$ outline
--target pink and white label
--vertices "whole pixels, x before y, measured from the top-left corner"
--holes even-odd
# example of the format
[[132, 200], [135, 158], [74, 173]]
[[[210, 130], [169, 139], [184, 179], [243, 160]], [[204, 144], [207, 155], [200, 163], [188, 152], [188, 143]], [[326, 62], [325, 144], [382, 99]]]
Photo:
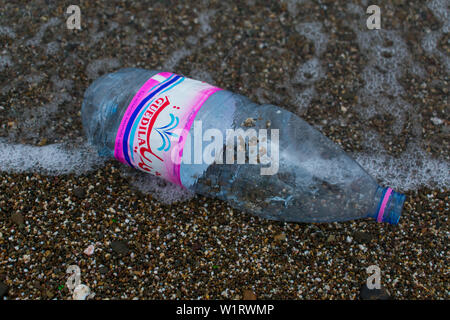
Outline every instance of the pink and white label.
[[163, 72], [155, 75], [148, 80], [136, 94], [130, 103], [123, 117], [116, 136], [115, 147], [115, 158], [122, 162], [140, 170], [154, 174], [181, 186], [180, 173], [180, 166], [185, 141], [196, 115], [206, 100], [214, 93], [221, 89], [200, 81], [194, 80], [170, 73]]

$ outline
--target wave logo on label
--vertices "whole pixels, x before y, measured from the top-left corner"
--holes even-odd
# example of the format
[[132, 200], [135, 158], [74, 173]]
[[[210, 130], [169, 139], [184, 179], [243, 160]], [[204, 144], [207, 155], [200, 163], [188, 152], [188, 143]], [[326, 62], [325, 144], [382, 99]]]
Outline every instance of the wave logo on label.
[[[152, 129], [158, 116], [170, 103], [169, 98], [166, 96], [157, 99], [148, 107], [139, 123], [138, 128], [136, 132], [137, 144], [134, 149], [135, 154], [137, 154], [139, 158], [137, 162], [138, 167], [143, 170], [148, 172], [152, 172], [152, 161], [150, 158], [151, 154], [162, 162], [163, 162], [162, 157], [158, 155], [152, 150], [150, 137], [153, 130]], [[170, 149], [170, 139], [167, 137], [172, 133], [168, 130], [173, 130], [172, 122], [176, 122], [175, 125], [179, 124], [178, 123], [171, 113], [171, 119], [173, 119], [169, 125], [155, 129], [161, 136], [163, 140], [162, 148], [158, 148], [159, 151], [166, 149], [166, 144]]]
[[171, 139], [177, 138], [180, 136], [170, 131], [177, 127], [179, 123], [179, 118], [171, 113], [169, 115], [170, 117], [170, 121], [168, 125], [158, 128], [153, 129], [160, 135], [162, 140], [162, 145], [157, 149], [160, 151], [164, 151], [166, 152], [170, 149], [171, 145]]

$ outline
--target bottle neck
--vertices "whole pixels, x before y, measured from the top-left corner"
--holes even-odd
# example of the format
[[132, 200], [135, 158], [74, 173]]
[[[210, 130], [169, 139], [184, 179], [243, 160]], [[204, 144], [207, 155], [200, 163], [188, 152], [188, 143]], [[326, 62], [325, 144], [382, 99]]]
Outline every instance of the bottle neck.
[[405, 195], [396, 192], [390, 188], [385, 188], [378, 186], [377, 191], [376, 189], [373, 205], [370, 211], [367, 216], [373, 218], [378, 222], [387, 222], [394, 225], [398, 224], [405, 199]]

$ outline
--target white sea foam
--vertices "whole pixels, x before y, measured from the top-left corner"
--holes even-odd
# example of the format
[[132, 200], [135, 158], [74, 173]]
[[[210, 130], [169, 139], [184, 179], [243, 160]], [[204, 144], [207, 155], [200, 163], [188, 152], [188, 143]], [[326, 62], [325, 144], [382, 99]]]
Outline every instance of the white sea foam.
[[25, 79], [27, 82], [27, 83], [36, 85], [40, 83], [45, 77], [43, 73], [34, 73], [26, 76]]
[[198, 21], [200, 25], [200, 31], [201, 35], [205, 35], [210, 33], [212, 31], [212, 27], [210, 25], [210, 20], [214, 15], [217, 11], [215, 10], [205, 10], [207, 11], [203, 11], [198, 14]]
[[443, 24], [442, 28], [442, 32], [446, 33], [450, 33], [450, 11], [449, 4], [448, 0], [432, 0], [427, 2], [427, 4], [428, 8], [432, 11], [435, 17]]
[[409, 143], [405, 151], [400, 154], [394, 156], [387, 154], [380, 140], [379, 134], [371, 129], [364, 132], [364, 146], [369, 151], [354, 153], [351, 155], [368, 173], [379, 181], [382, 185], [391, 187], [399, 191], [416, 190], [421, 187], [440, 188], [448, 188], [450, 184], [450, 163], [444, 159], [433, 158], [415, 142]]
[[198, 35], [192, 35], [188, 36], [186, 40], [186, 44], [180, 48], [172, 52], [172, 54], [163, 62], [162, 69], [169, 71], [174, 71], [174, 70], [181, 60], [193, 53], [195, 49], [202, 47], [208, 47], [216, 41], [212, 38], [207, 38], [201, 41], [200, 46], [195, 47], [199, 42], [200, 38], [206, 36], [213, 31], [210, 22], [211, 18], [216, 14], [217, 10], [205, 10], [198, 13], [198, 17], [194, 19], [200, 26]]
[[163, 69], [169, 71], [173, 71], [174, 69], [182, 59], [190, 55], [192, 51], [192, 50], [182, 47], [182, 48], [175, 51], [166, 59], [163, 65]]
[[297, 16], [298, 13], [300, 9], [299, 5], [302, 4], [309, 2], [308, 0], [281, 0], [286, 4], [287, 8], [287, 9], [291, 16], [293, 17]]
[[[21, 144], [12, 144], [0, 139], [0, 171], [19, 173], [28, 173], [37, 172], [49, 175], [73, 174], [80, 175], [96, 169], [105, 164], [105, 159], [99, 156], [95, 149], [85, 143], [77, 146], [70, 146], [62, 144], [53, 144], [41, 147]], [[158, 200], [164, 203], [170, 203], [187, 200], [193, 197], [193, 194], [185, 189], [165, 181], [152, 175], [140, 172], [130, 168], [122, 166], [123, 175], [129, 178], [132, 185], [144, 193], [150, 194]]]
[[312, 58], [299, 67], [294, 77], [293, 81], [294, 83], [311, 84], [316, 82], [324, 76], [324, 72], [320, 62], [317, 58]]
[[99, 157], [95, 151], [85, 144], [69, 148], [62, 144], [53, 144], [41, 147], [21, 144], [11, 144], [0, 139], [0, 171], [13, 172], [19, 173], [22, 172], [42, 172], [46, 174], [53, 175], [67, 174], [71, 173], [80, 174], [93, 170], [97, 166], [102, 164], [103, 160]]
[[107, 72], [117, 68], [121, 66], [120, 61], [114, 58], [103, 58], [105, 59], [101, 59], [95, 60], [88, 64], [86, 71], [87, 74], [90, 79], [96, 79], [99, 75], [101, 73]]
[[160, 178], [150, 174], [142, 172], [129, 168], [122, 167], [122, 174], [130, 179], [131, 185], [136, 188], [140, 191], [147, 194], [151, 194], [153, 197], [162, 202], [168, 204], [180, 201], [185, 201], [190, 199], [195, 195], [186, 189], [179, 186], [166, 181]]
[[192, 69], [189, 75], [190, 78], [206, 82], [207, 83], [214, 85], [215, 83], [215, 82], [212, 76], [208, 71], [201, 69]]
[[[349, 21], [348, 25], [355, 31], [361, 52], [366, 56], [368, 63], [363, 69], [362, 78], [365, 84], [358, 94], [358, 103], [355, 107], [365, 119], [387, 113], [394, 115], [393, 133], [398, 133], [403, 126], [406, 114], [410, 115], [419, 140], [422, 129], [416, 108], [399, 96], [406, 92], [397, 80], [408, 70], [423, 77], [426, 73], [424, 68], [413, 61], [405, 42], [397, 32], [386, 30], [365, 30], [366, 11], [358, 5], [348, 5], [347, 10], [361, 16], [361, 22]], [[395, 157], [387, 154], [382, 146], [376, 133], [368, 131], [363, 143], [369, 151], [364, 153], [356, 153], [352, 156], [373, 176], [379, 180], [383, 185], [390, 186], [400, 191], [414, 190], [423, 186], [444, 188], [449, 186], [449, 162], [443, 159], [435, 159], [419, 147], [419, 141], [414, 141], [408, 144], [407, 150]], [[68, 147], [59, 143], [41, 147], [19, 144], [12, 144], [0, 139], [0, 171], [13, 172], [40, 172], [51, 175], [68, 174], [83, 174], [103, 165], [104, 160], [86, 144]], [[329, 29], [323, 27], [320, 22], [302, 22], [295, 27], [296, 31], [315, 43], [315, 57], [299, 67], [293, 79], [286, 79], [285, 85], [291, 97], [299, 106], [298, 114], [305, 112], [316, 93], [314, 84], [325, 76], [327, 71], [319, 58], [326, 51]], [[194, 195], [182, 188], [166, 182], [158, 178], [118, 164], [130, 183], [144, 193], [148, 193], [164, 203], [170, 203], [189, 199]], [[190, 35], [186, 41], [186, 45], [173, 52], [164, 63], [163, 70], [172, 71], [180, 61], [202, 47], [211, 45], [212, 39], [199, 40], [201, 36], [206, 36], [212, 32], [210, 20], [216, 12], [212, 11], [205, 11], [198, 14], [199, 34]], [[449, 57], [437, 49], [437, 44], [442, 35], [449, 30], [448, 8], [445, 0], [431, 0], [427, 5], [433, 13], [442, 23], [442, 29], [424, 34], [421, 44], [426, 53], [435, 54], [442, 59], [444, 65], [449, 71]], [[33, 111], [34, 118], [27, 123], [37, 135], [37, 128], [43, 127], [50, 115], [54, 114], [61, 103], [73, 99], [68, 93], [60, 90], [73, 88], [73, 81], [52, 76], [54, 94], [51, 102]], [[101, 73], [120, 67], [120, 62], [116, 59], [105, 58], [93, 61], [85, 69], [89, 78], [94, 79]], [[61, 20], [54, 18], [41, 26], [34, 37], [24, 42], [28, 45], [40, 45], [45, 31], [59, 24]], [[213, 76], [203, 69], [194, 69], [189, 76], [212, 83]], [[285, 0], [290, 14], [295, 17], [305, 0]], [[266, 99], [267, 89], [255, 89], [260, 103], [281, 99], [275, 93], [271, 93], [271, 99]], [[12, 59], [7, 52], [2, 52], [0, 59], [0, 69], [13, 65]], [[14, 39], [17, 35], [11, 28], [0, 26], [0, 34]], [[95, 23], [91, 41], [100, 41], [104, 34]], [[51, 42], [45, 45], [49, 54], [56, 54], [60, 49], [55, 43]], [[37, 74], [34, 82], [38, 83], [44, 78], [41, 74]], [[301, 90], [293, 87], [298, 83], [305, 85]], [[110, 30], [117, 28], [117, 24], [111, 23]], [[8, 84], [2, 88], [3, 93], [9, 89]], [[368, 1], [361, 1], [365, 9]]]
[[53, 75], [51, 78], [52, 83], [53, 85], [53, 89], [58, 92], [62, 90], [60, 89], [64, 89], [69, 90], [73, 88], [73, 80], [69, 79], [62, 79], [57, 75]]
[[45, 50], [48, 55], [56, 55], [60, 50], [60, 44], [58, 42], [54, 41], [47, 44]]
[[[73, 97], [66, 92], [56, 92], [53, 96], [52, 101], [44, 105], [37, 107], [32, 108], [25, 114], [21, 113], [16, 119], [19, 126], [23, 129], [25, 129], [21, 134], [21, 138], [38, 138], [40, 129], [45, 128], [51, 119], [53, 115], [58, 112], [58, 107], [63, 103], [72, 101]], [[16, 132], [12, 131], [10, 134], [10, 138], [14, 138]], [[47, 127], [48, 132], [51, 132], [52, 128], [51, 127]]]
[[322, 23], [318, 22], [304, 22], [306, 23], [301, 23], [296, 26], [295, 29], [298, 33], [304, 36], [308, 39], [314, 42], [316, 56], [320, 57], [320, 56], [326, 49], [328, 41], [328, 35], [325, 33], [323, 31]]
[[[403, 128], [406, 120], [406, 116], [410, 113], [414, 128], [418, 126], [417, 106], [413, 106], [402, 98], [407, 92], [399, 82], [399, 80], [405, 74], [406, 70], [410, 70], [413, 74], [424, 75], [424, 70], [416, 65], [412, 58], [405, 41], [397, 31], [381, 29], [379, 30], [368, 30], [363, 22], [362, 17], [360, 23], [348, 22], [349, 27], [353, 29], [357, 36], [358, 45], [362, 53], [367, 57], [368, 63], [363, 69], [361, 77], [364, 81], [364, 87], [359, 90], [358, 95], [358, 103], [354, 108], [362, 117], [363, 119], [367, 120], [375, 116], [379, 116], [383, 118], [387, 115], [393, 116], [394, 120], [391, 127], [393, 134], [399, 134]], [[348, 6], [354, 12], [362, 12], [362, 8], [356, 5]], [[419, 138], [422, 133], [418, 132]]]
[[435, 54], [440, 58], [443, 65], [445, 66], [447, 73], [450, 73], [450, 59], [448, 55], [443, 51], [438, 49], [438, 43], [441, 38], [445, 34], [450, 32], [450, 9], [447, 0], [433, 0], [428, 2], [427, 3], [427, 7], [432, 11], [434, 16], [442, 23], [442, 27], [438, 30], [434, 31], [428, 30], [425, 31], [425, 35], [423, 36], [421, 41], [421, 45], [425, 52], [429, 54]]
[[8, 55], [0, 55], [0, 71], [3, 71], [6, 67], [10, 67], [14, 65], [10, 56]]
[[3, 35], [8, 37], [12, 39], [14, 39], [16, 38], [16, 34], [12, 28], [5, 26], [0, 26], [0, 35]]
[[316, 96], [316, 92], [314, 87], [309, 87], [302, 91], [297, 93], [294, 102], [298, 107], [297, 111], [299, 115], [303, 115], [307, 111], [308, 107], [309, 106], [312, 99]]
[[47, 29], [55, 26], [61, 23], [61, 20], [57, 18], [51, 18], [51, 19], [40, 27], [38, 31], [33, 38], [30, 39], [26, 41], [26, 45], [30, 45], [35, 46], [40, 44], [45, 33]]
[[[370, 174], [384, 185], [389, 186], [400, 191], [414, 190], [423, 186], [443, 188], [450, 186], [450, 166], [448, 161], [436, 159], [432, 159], [422, 150], [416, 146], [412, 146], [411, 148], [397, 157], [378, 152], [373, 154], [361, 153], [353, 154], [353, 158]], [[69, 148], [61, 144], [54, 144], [41, 147], [19, 144], [10, 144], [0, 140], [0, 171], [20, 173], [27, 172], [40, 172], [51, 175], [72, 174], [83, 174], [93, 170], [104, 163], [104, 159], [98, 156], [96, 151], [85, 144]], [[129, 178], [132, 185], [142, 192], [150, 194], [164, 203], [170, 203], [187, 200], [193, 197], [192, 193], [178, 186], [174, 185], [154, 176], [122, 167], [123, 175]]]
[[425, 186], [433, 188], [448, 188], [450, 184], [450, 162], [438, 159], [432, 159], [426, 152], [415, 146], [403, 153], [398, 157], [394, 157], [379, 151], [373, 154], [359, 153], [352, 156], [368, 173], [379, 181], [382, 185], [391, 187], [398, 191], [402, 191], [415, 190], [421, 187]]
[[[450, 183], [449, 162], [443, 159], [435, 159], [419, 147], [422, 129], [418, 107], [410, 104], [402, 98], [406, 92], [398, 80], [408, 70], [422, 78], [426, 73], [423, 67], [414, 62], [405, 41], [398, 32], [390, 30], [366, 30], [365, 25], [365, 10], [358, 5], [348, 4], [347, 11], [361, 17], [359, 21], [348, 21], [348, 26], [354, 30], [360, 50], [367, 57], [368, 63], [364, 68], [361, 76], [364, 81], [364, 86], [358, 93], [358, 104], [353, 107], [361, 114], [363, 119], [369, 119], [377, 115], [383, 118], [387, 113], [395, 118], [392, 127], [393, 134], [399, 134], [403, 128], [407, 114], [417, 140], [408, 143], [407, 150], [395, 157], [387, 154], [376, 133], [368, 131], [364, 138], [363, 144], [370, 152], [352, 154], [354, 158], [373, 176], [385, 185], [393, 187], [401, 191], [414, 190], [423, 186], [432, 187], [448, 187]], [[320, 60], [314, 59], [299, 67], [293, 78], [286, 85], [294, 103], [298, 105], [300, 115], [306, 111], [314, 94], [314, 82], [321, 78], [325, 72], [320, 64]], [[430, 1], [428, 6], [443, 24], [442, 30], [428, 33], [422, 40], [422, 45], [426, 52], [435, 53], [443, 60], [443, 66], [449, 69], [449, 57], [437, 49], [437, 42], [448, 27], [448, 9], [442, 0]], [[328, 36], [322, 32], [322, 26], [318, 22], [298, 24], [296, 28], [298, 32], [314, 42], [316, 47], [316, 57], [320, 57], [326, 48]], [[292, 87], [292, 82], [310, 86], [306, 89], [299, 90]], [[291, 11], [296, 11], [296, 1], [290, 1]]]

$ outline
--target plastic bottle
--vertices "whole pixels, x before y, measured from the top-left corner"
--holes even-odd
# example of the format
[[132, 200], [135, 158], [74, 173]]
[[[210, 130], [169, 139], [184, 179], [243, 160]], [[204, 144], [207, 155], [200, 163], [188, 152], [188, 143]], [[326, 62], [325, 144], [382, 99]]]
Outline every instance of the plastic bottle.
[[[398, 223], [405, 197], [389, 188], [383, 188], [338, 146], [293, 113], [270, 104], [258, 105], [243, 96], [194, 80], [170, 73], [131, 68], [127, 68], [101, 77], [91, 84], [85, 93], [82, 109], [82, 121], [89, 142], [97, 147], [101, 155], [115, 158], [138, 169], [158, 175], [170, 181], [181, 185], [199, 194], [225, 200], [233, 207], [273, 220], [304, 222], [331, 222], [371, 217], [379, 222]], [[222, 154], [216, 150], [210, 153], [206, 142], [208, 129], [222, 134]], [[236, 147], [232, 144], [234, 136], [227, 137], [227, 130], [238, 130], [246, 132], [251, 129], [260, 134], [247, 140], [237, 138]], [[238, 153], [244, 147], [246, 163], [237, 163]], [[211, 154], [215, 161], [204, 161], [205, 154]], [[250, 154], [254, 155], [256, 149], [257, 159], [250, 164]]]

